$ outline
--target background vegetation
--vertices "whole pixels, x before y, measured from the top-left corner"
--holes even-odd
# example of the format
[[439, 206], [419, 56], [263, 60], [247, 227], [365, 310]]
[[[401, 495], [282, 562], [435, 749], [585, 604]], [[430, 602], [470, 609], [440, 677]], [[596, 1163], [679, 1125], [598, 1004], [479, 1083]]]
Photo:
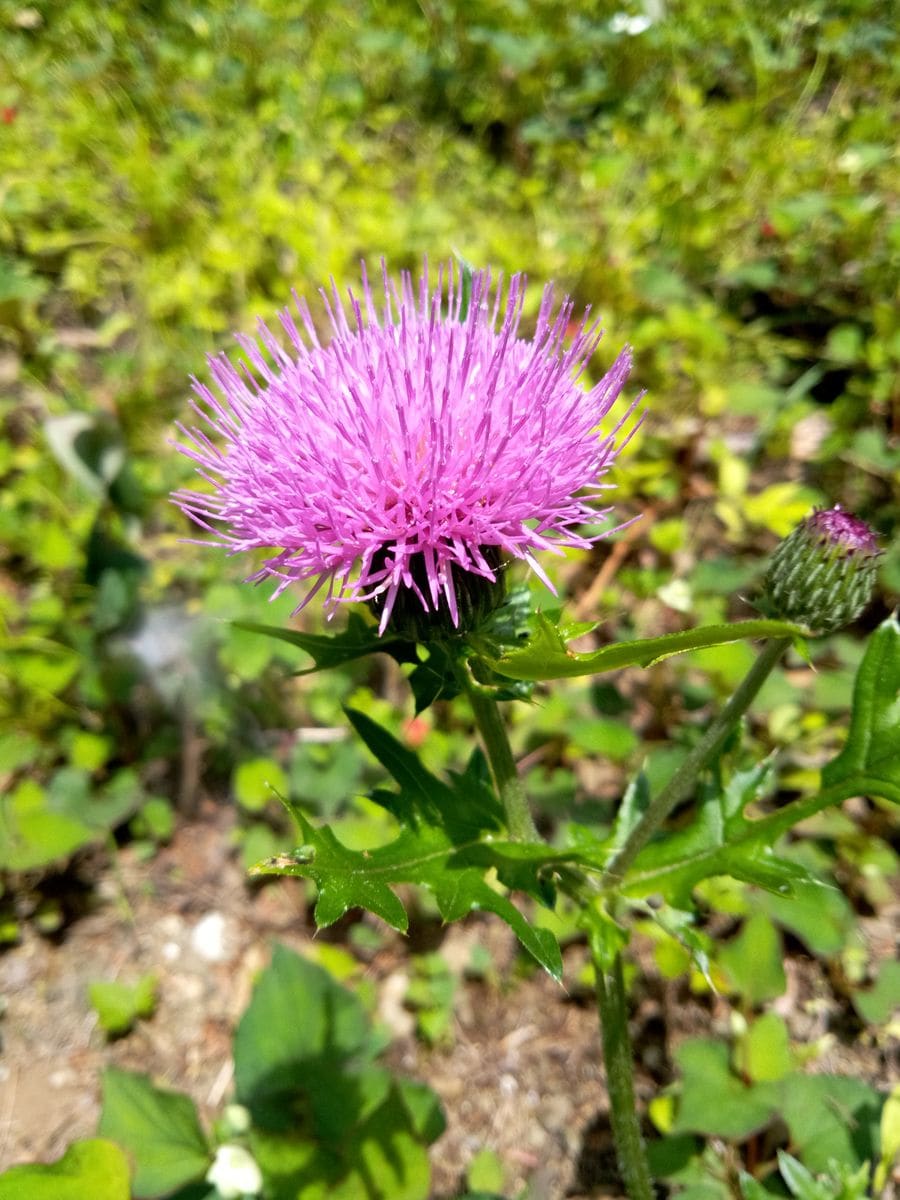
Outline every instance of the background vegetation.
[[[64, 930], [71, 905], [56, 882], [90, 846], [132, 843], [150, 855], [211, 795], [239, 810], [231, 835], [248, 863], [292, 842], [271, 801], [270, 783], [359, 838], [379, 837], [378, 817], [352, 799], [377, 773], [358, 742], [327, 740], [345, 701], [387, 720], [437, 768], [461, 764], [469, 734], [464, 712], [440, 707], [417, 719], [399, 675], [369, 664], [312, 681], [292, 678], [300, 653], [230, 627], [231, 619], [287, 621], [293, 602], [239, 584], [248, 567], [183, 542], [190, 530], [166, 498], [191, 472], [167, 443], [205, 354], [333, 275], [342, 286], [356, 281], [360, 258], [413, 268], [451, 254], [557, 283], [605, 318], [598, 370], [626, 339], [636, 350], [635, 387], [647, 388], [647, 420], [616, 472], [618, 512], [645, 518], [593, 555], [573, 555], [557, 571], [576, 614], [603, 621], [598, 637], [658, 632], [745, 611], [766, 552], [816, 503], [844, 503], [883, 534], [882, 595], [865, 621], [874, 627], [900, 587], [900, 545], [890, 542], [900, 508], [900, 336], [895, 309], [900, 227], [896, 190], [897, 42], [891, 5], [874, 0], [757, 6], [684, 0], [643, 7], [583, 0], [444, 0], [359, 4], [357, 0], [94, 4], [76, 0], [27, 6], [0, 0], [0, 736], [2, 937], [13, 944], [32, 925]], [[814, 822], [794, 851], [843, 886], [798, 924], [750, 888], [707, 896], [711, 918], [735, 934], [715, 961], [716, 979], [752, 1031], [783, 989], [782, 940], [824, 963], [849, 1019], [845, 1038], [887, 1038], [895, 996], [857, 921], [890, 905], [897, 837], [878, 805]], [[736, 645], [610, 685], [557, 687], [518, 719], [515, 735], [548, 831], [577, 806], [580, 819], [607, 824], [622, 772], [646, 751], [651, 780], [662, 778], [685, 747], [666, 738], [686, 712], [688, 734], [746, 667], [748, 648]], [[754, 735], [805, 781], [835, 746], [860, 641], [843, 635], [819, 646], [817, 667], [766, 687]], [[413, 999], [425, 1035], [446, 1027], [453, 993], [433, 961], [421, 967]], [[688, 1108], [724, 1069], [710, 1049], [683, 1053], [677, 1066]], [[691, 970], [679, 944], [648, 925], [660, 971], [674, 979]], [[748, 1131], [688, 1119], [657, 1109], [659, 1126], [744, 1140]], [[745, 941], [770, 971], [746, 974]]]

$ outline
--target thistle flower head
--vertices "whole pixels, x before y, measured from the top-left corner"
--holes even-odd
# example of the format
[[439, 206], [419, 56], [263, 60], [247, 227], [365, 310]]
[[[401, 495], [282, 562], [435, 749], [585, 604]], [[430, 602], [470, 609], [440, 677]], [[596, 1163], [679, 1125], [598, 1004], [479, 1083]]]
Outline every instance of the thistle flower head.
[[863, 521], [838, 506], [828, 510], [816, 510], [776, 547], [766, 576], [764, 603], [767, 610], [782, 618], [801, 623], [817, 633], [834, 632], [855, 620], [869, 603], [874, 587], [879, 549], [876, 535]]
[[383, 266], [378, 298], [363, 269], [361, 292], [342, 304], [336, 285], [321, 293], [331, 328], [330, 340], [320, 342], [310, 310], [295, 294], [296, 313], [279, 314], [288, 349], [260, 322], [257, 338], [237, 336], [245, 359], [234, 364], [223, 355], [209, 359], [213, 388], [194, 380], [196, 427], [181, 427], [179, 450], [193, 460], [212, 491], [181, 490], [172, 497], [187, 515], [233, 553], [263, 549], [271, 552], [252, 579], [275, 578], [275, 595], [297, 581], [311, 584], [300, 608], [324, 585], [329, 615], [341, 601], [369, 601], [385, 629], [395, 609], [465, 628], [471, 614], [484, 611], [487, 590], [501, 597], [504, 564], [518, 558], [549, 583], [534, 553], [589, 546], [599, 536], [580, 529], [610, 512], [595, 505], [607, 484], [600, 482], [619, 448], [615, 440], [633, 404], [611, 429], [601, 427], [624, 386], [632, 361], [626, 348], [593, 388], [579, 382], [602, 334], [587, 312], [573, 327], [573, 303], [567, 298], [556, 308], [551, 285], [544, 290], [533, 337], [519, 335], [526, 281], [518, 274], [505, 285], [487, 271], [466, 275], [451, 264], [440, 268], [435, 287], [429, 285], [427, 265], [418, 281], [405, 272], [396, 285]]

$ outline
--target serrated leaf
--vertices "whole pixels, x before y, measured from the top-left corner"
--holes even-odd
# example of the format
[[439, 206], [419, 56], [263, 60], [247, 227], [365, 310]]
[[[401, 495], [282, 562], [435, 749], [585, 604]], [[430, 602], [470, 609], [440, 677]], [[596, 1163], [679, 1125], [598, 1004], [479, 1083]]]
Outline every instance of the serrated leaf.
[[494, 912], [511, 925], [524, 946], [557, 980], [561, 975], [561, 958], [558, 943], [550, 932], [533, 928], [508, 897], [488, 886], [483, 876], [492, 867], [536, 895], [543, 896], [539, 873], [566, 857], [542, 844], [530, 848], [493, 840], [502, 829], [502, 810], [486, 779], [481, 755], [474, 756], [466, 772], [445, 782], [428, 771], [415, 754], [364, 714], [348, 709], [349, 719], [368, 747], [400, 786], [399, 792], [380, 789], [371, 797], [391, 812], [401, 824], [401, 831], [391, 843], [371, 850], [353, 851], [342, 844], [328, 826], [314, 828], [300, 809], [288, 799], [284, 802], [296, 821], [306, 843], [293, 854], [262, 861], [251, 870], [255, 875], [284, 874], [311, 878], [319, 889], [314, 918], [320, 927], [332, 924], [351, 908], [360, 907], [372, 912], [403, 933], [408, 927], [408, 916], [393, 887], [403, 883], [419, 884], [433, 891], [444, 921], [459, 920], [475, 909]]
[[626, 896], [639, 897], [661, 892], [677, 908], [690, 908], [690, 892], [699, 881], [714, 875], [727, 874], [781, 895], [790, 895], [796, 881], [808, 881], [816, 879], [802, 866], [778, 856], [762, 836], [751, 836], [755, 824], [734, 810], [734, 794], [709, 787], [694, 819], [685, 829], [669, 832], [643, 849], [628, 872], [621, 889]]
[[314, 665], [297, 673], [303, 675], [339, 666], [374, 653], [387, 653], [400, 662], [417, 662], [417, 657], [414, 643], [389, 635], [379, 637], [376, 627], [366, 621], [357, 613], [350, 612], [346, 629], [335, 635], [308, 634], [297, 630], [246, 621], [236, 621], [232, 623], [235, 628], [281, 640], [302, 650], [312, 657]]
[[93, 1200], [130, 1200], [128, 1161], [120, 1148], [109, 1141], [101, 1139], [90, 1139], [73, 1143], [58, 1161], [48, 1164], [29, 1164], [14, 1167], [0, 1175], [0, 1200], [83, 1200], [89, 1196]]
[[653, 638], [611, 645], [589, 653], [576, 653], [567, 648], [567, 638], [586, 631], [557, 626], [544, 615], [538, 614], [534, 636], [525, 647], [487, 660], [490, 667], [500, 675], [523, 680], [544, 680], [596, 674], [632, 666], [647, 667], [673, 655], [749, 639], [795, 637], [804, 637], [804, 629], [788, 622], [770, 620], [753, 620], [729, 624], [717, 624]]
[[181, 1186], [203, 1177], [211, 1162], [211, 1156], [193, 1102], [185, 1095], [157, 1088], [146, 1075], [109, 1068], [103, 1073], [103, 1103], [99, 1126], [100, 1134], [119, 1144], [129, 1153], [135, 1168], [132, 1186], [135, 1198], [142, 1200], [166, 1195]]
[[850, 727], [847, 740], [840, 754], [822, 772], [823, 788], [827, 789], [857, 781], [860, 794], [874, 794], [900, 804], [900, 625], [895, 615], [883, 622], [869, 638], [855, 681]]
[[464, 776], [453, 777], [449, 785], [427, 770], [414, 752], [400, 742], [365, 714], [348, 708], [346, 714], [357, 733], [377, 760], [382, 764], [400, 787], [400, 794], [388, 799], [381, 791], [374, 797], [392, 812], [403, 824], [416, 825], [422, 820], [444, 828], [454, 840], [467, 841], [476, 833], [497, 832], [503, 827], [502, 808], [479, 765], [482, 760], [474, 758]]
[[449, 700], [455, 697], [460, 690], [456, 668], [452, 655], [442, 645], [428, 645], [426, 659], [418, 664], [408, 677], [415, 701], [415, 714], [419, 715], [438, 699]]

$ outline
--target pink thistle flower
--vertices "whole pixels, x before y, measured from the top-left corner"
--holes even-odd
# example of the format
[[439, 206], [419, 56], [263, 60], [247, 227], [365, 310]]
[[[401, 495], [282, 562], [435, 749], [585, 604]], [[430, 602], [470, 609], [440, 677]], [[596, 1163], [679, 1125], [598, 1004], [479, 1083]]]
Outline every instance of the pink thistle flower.
[[262, 321], [256, 339], [237, 335], [246, 359], [235, 365], [222, 355], [208, 359], [214, 390], [195, 380], [192, 406], [207, 428], [178, 426], [184, 440], [176, 447], [195, 462], [213, 492], [178, 491], [172, 500], [231, 552], [275, 550], [251, 579], [276, 578], [275, 596], [295, 582], [314, 581], [299, 610], [327, 583], [326, 609], [330, 617], [340, 602], [369, 601], [379, 614], [383, 633], [398, 602], [466, 625], [467, 586], [480, 579], [496, 585], [505, 560], [520, 559], [550, 586], [534, 553], [588, 546], [611, 531], [588, 536], [579, 527], [609, 514], [595, 504], [608, 485], [600, 481], [620, 448], [615, 441], [634, 404], [607, 433], [601, 427], [625, 384], [632, 360], [626, 347], [597, 385], [587, 389], [579, 382], [603, 332], [585, 314], [573, 329], [573, 302], [566, 297], [555, 312], [552, 285], [544, 291], [533, 337], [519, 336], [526, 278], [515, 274], [505, 288], [485, 270], [467, 278], [451, 263], [439, 269], [436, 287], [429, 287], [427, 264], [418, 282], [404, 272], [397, 287], [382, 264], [383, 287], [377, 303], [363, 267], [362, 292], [342, 305], [336, 286], [321, 292], [333, 334], [327, 344], [320, 343], [308, 305], [294, 294], [300, 329], [291, 310], [279, 315], [290, 349], [285, 350]]

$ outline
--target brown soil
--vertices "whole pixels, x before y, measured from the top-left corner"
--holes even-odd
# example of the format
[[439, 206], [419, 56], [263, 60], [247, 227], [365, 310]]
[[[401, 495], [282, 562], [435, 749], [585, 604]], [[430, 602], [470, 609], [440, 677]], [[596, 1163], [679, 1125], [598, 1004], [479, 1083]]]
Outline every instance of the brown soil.
[[[52, 1161], [72, 1139], [92, 1135], [97, 1127], [100, 1071], [109, 1064], [149, 1072], [158, 1082], [190, 1093], [208, 1122], [231, 1094], [231, 1031], [249, 1000], [253, 980], [275, 939], [302, 951], [313, 934], [302, 885], [288, 879], [250, 888], [230, 848], [231, 812], [211, 804], [198, 822], [181, 826], [172, 844], [144, 863], [127, 847], [101, 868], [88, 910], [52, 940], [27, 928], [22, 941], [0, 959], [3, 1055], [0, 1064], [0, 1169], [22, 1161]], [[408, 971], [408, 944], [391, 934], [366, 962], [365, 973], [379, 985], [380, 1015], [397, 1035], [387, 1058], [395, 1070], [429, 1082], [444, 1102], [449, 1127], [432, 1152], [434, 1197], [457, 1195], [469, 1160], [484, 1146], [496, 1151], [506, 1167], [506, 1194], [515, 1194], [527, 1180], [533, 1200], [619, 1195], [593, 1004], [574, 984], [586, 952], [577, 944], [566, 951], [567, 987], [561, 988], [540, 971], [521, 976], [513, 936], [499, 921], [476, 918], [435, 936], [450, 965], [461, 970], [475, 940], [488, 946], [503, 983], [466, 982], [458, 993], [452, 1042], [446, 1049], [429, 1049], [416, 1039], [402, 1002]], [[646, 946], [635, 944], [641, 963], [633, 1028], [639, 1059], [638, 1087], [644, 1101], [671, 1079], [671, 1049], [688, 1034], [728, 1034], [730, 1009], [724, 999], [692, 996], [683, 981], [663, 982], [655, 971]], [[158, 1012], [120, 1040], [107, 1044], [86, 997], [89, 982], [100, 979], [134, 980], [147, 971], [158, 975]], [[789, 988], [781, 1009], [798, 1039], [819, 1038], [839, 1006], [818, 963], [798, 955], [789, 961]], [[898, 1079], [896, 1048], [837, 1038], [813, 1069], [849, 1072], [886, 1086]], [[870, 935], [890, 939], [890, 914]]]

